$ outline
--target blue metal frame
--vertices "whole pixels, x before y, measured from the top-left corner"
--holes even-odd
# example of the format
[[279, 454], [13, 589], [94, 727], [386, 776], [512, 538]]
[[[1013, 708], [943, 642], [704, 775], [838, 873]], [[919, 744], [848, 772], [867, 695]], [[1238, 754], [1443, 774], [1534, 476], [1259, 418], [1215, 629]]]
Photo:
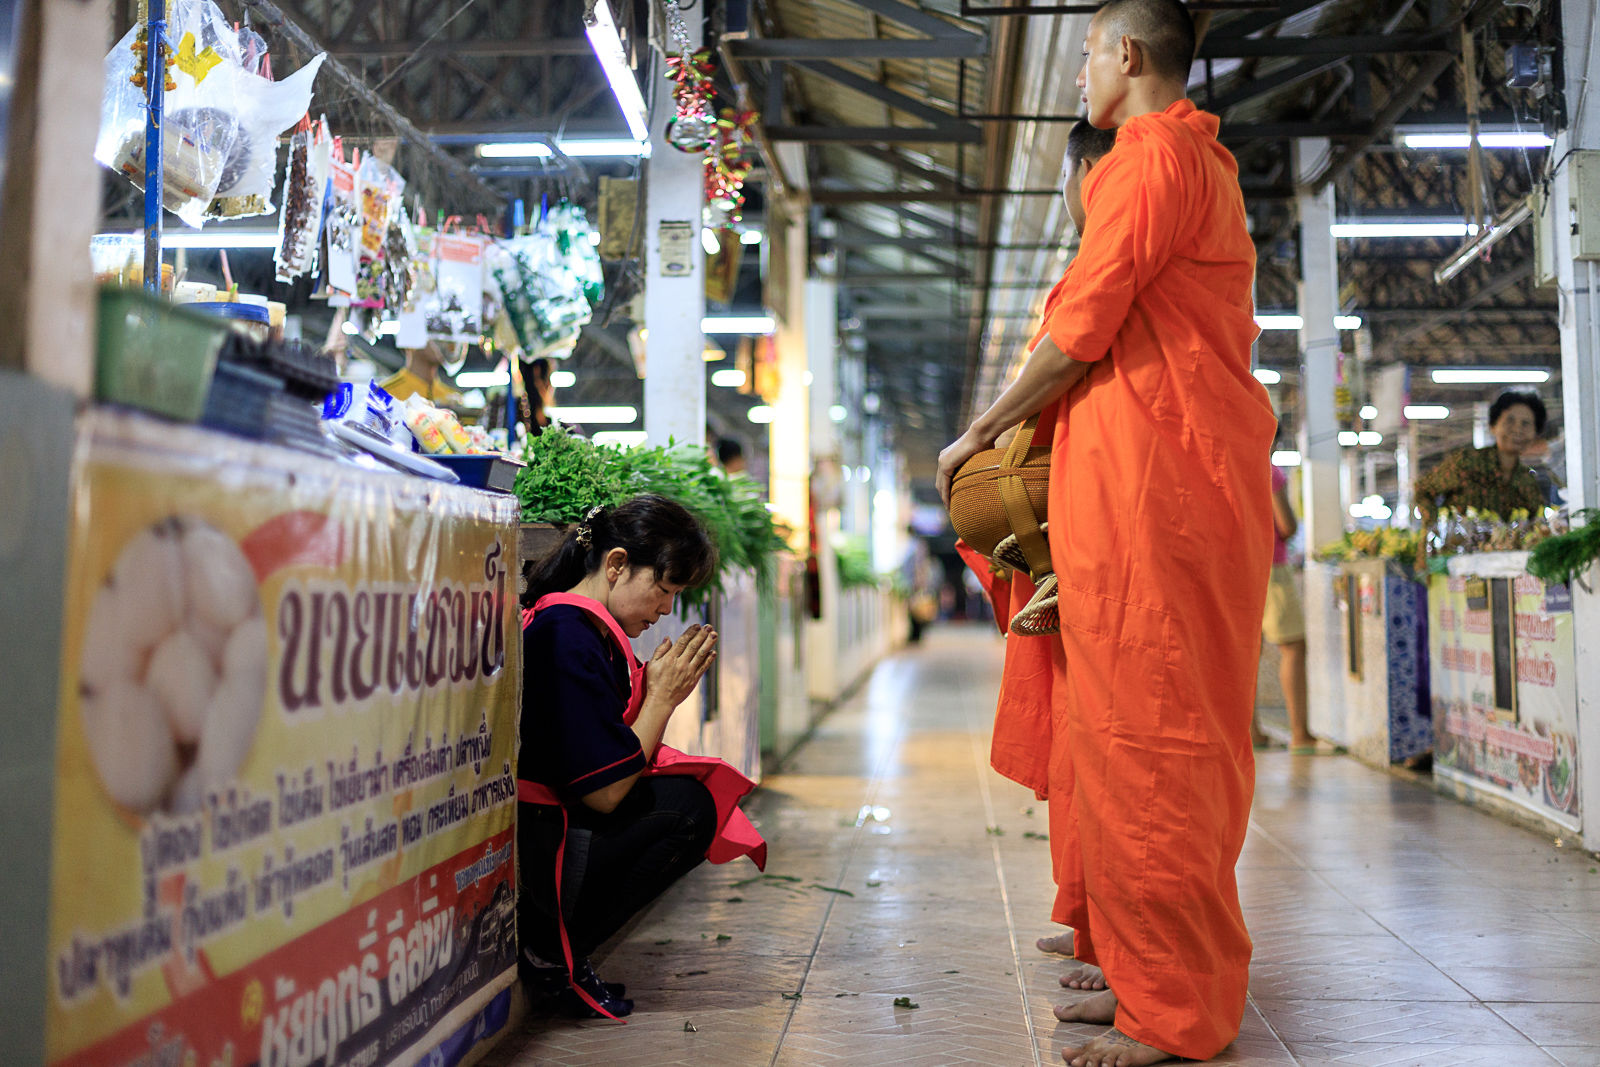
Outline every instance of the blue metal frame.
[[146, 31], [146, 75], [147, 117], [145, 137], [144, 284], [146, 289], [159, 294], [162, 277], [161, 239], [162, 235], [163, 175], [163, 130], [165, 67], [163, 52], [166, 37], [165, 0], [148, 0]]

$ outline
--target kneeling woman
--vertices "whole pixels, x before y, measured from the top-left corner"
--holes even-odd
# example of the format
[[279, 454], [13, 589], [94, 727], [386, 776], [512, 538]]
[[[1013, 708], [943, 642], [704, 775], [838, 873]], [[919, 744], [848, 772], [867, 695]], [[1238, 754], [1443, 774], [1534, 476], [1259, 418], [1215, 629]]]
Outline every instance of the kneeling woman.
[[662, 497], [644, 494], [613, 509], [593, 509], [530, 578], [523, 620], [524, 672], [519, 769], [520, 936], [524, 977], [532, 994], [556, 997], [560, 1006], [577, 1014], [627, 1015], [634, 1005], [620, 985], [601, 983], [586, 957], [682, 875], [706, 859], [721, 863], [746, 854], [764, 866], [766, 845], [735, 805], [754, 785], [723, 760], [685, 755], [659, 743], [672, 713], [689, 697], [715, 658], [717, 635], [708, 627], [690, 626], [676, 642], [663, 641], [646, 665], [636, 659], [628, 641], [671, 612], [676, 595], [711, 579], [717, 555], [708, 533], [688, 510]]

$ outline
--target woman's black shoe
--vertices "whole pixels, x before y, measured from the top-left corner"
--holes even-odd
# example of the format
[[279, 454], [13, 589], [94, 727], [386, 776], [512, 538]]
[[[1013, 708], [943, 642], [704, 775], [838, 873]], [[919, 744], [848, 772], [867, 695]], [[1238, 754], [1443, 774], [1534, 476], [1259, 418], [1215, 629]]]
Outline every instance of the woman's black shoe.
[[[600, 979], [587, 959], [575, 961], [574, 970], [574, 984], [581, 989], [611, 1016], [619, 1018], [630, 1015], [634, 1008], [634, 1002], [622, 995], [626, 988], [620, 984], [605, 983]], [[595, 1018], [603, 1017], [570, 986], [561, 990], [557, 998], [558, 1007], [563, 1013], [580, 1018]]]

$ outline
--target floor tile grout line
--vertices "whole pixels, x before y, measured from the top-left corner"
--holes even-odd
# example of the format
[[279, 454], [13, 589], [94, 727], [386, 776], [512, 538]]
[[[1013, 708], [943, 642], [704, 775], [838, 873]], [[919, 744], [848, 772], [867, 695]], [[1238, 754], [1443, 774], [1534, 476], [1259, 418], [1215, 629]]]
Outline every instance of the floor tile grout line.
[[[810, 973], [813, 968], [838, 896], [830, 893], [810, 952], [796, 989], [796, 999], [791, 1002], [768, 1066], [776, 1067], [795, 1015], [801, 1004]], [[888, 745], [873, 770], [864, 794], [869, 806], [881, 788], [885, 769], [903, 742], [907, 729], [904, 717], [898, 717], [892, 744]], [[835, 881], [835, 887], [842, 889], [844, 879], [861, 841], [864, 823], [859, 816]], [[847, 700], [845, 706], [864, 701], [875, 675], [891, 660], [900, 657], [886, 657], [873, 666], [865, 679]], [[806, 743], [816, 738], [814, 732]]]
[[[1021, 959], [1014, 913], [1011, 904], [998, 839], [991, 835], [990, 842], [995, 870], [1006, 921], [1015, 974], [1021, 997], [1022, 1012], [1035, 1067], [1043, 1067], [1039, 1044], [1039, 1037], [1032, 1015], [1027, 983]], [[989, 768], [980, 743], [983, 732], [973, 721], [972, 705], [969, 701], [965, 706], [969, 738], [974, 756], [975, 772], [984, 806], [986, 828], [997, 825], [991, 788], [987, 775]]]

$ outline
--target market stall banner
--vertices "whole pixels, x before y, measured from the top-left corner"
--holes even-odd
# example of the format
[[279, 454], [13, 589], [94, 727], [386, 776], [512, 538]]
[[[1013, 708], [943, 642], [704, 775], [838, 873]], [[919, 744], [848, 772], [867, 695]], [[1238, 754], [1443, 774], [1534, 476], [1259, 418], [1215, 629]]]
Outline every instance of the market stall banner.
[[[1500, 592], [1491, 593], [1488, 579], [1440, 575], [1431, 577], [1428, 595], [1432, 702], [1435, 737], [1434, 773], [1517, 803], [1570, 830], [1579, 827], [1576, 676], [1572, 606], [1568, 589], [1525, 575], [1497, 580], [1507, 595], [1508, 612], [1501, 608]], [[1497, 694], [1496, 659], [1505, 678]], [[1496, 627], [1496, 608], [1503, 619]]]
[[504, 1012], [501, 993], [515, 977], [514, 769], [520, 676], [512, 564], [517, 515], [513, 498], [360, 469], [134, 416], [94, 411], [86, 418], [74, 467], [74, 513], [63, 647], [51, 907], [47, 1053], [50, 1064], [402, 1065], [462, 1043]]

